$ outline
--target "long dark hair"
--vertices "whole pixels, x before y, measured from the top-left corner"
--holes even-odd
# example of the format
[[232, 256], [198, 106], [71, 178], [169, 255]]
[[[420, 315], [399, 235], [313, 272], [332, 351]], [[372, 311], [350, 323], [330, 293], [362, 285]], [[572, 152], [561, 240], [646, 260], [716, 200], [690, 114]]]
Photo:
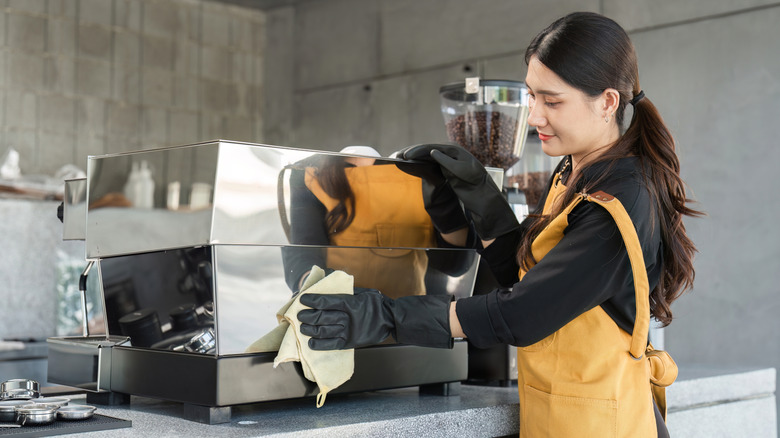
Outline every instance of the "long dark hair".
[[[576, 174], [581, 178], [586, 168], [598, 163], [608, 163], [608, 169], [619, 159], [628, 156], [638, 156], [644, 169], [650, 169], [645, 176], [650, 193], [655, 202], [655, 210], [659, 213], [663, 247], [663, 269], [661, 281], [650, 294], [651, 314], [665, 326], [672, 321], [671, 303], [693, 285], [695, 274], [692, 261], [697, 248], [688, 237], [682, 220], [683, 216], [699, 216], [703, 214], [686, 206], [691, 200], [686, 197], [684, 184], [679, 175], [679, 163], [673, 138], [653, 103], [645, 96], [635, 103], [632, 118], [628, 127], [618, 140], [596, 159], [584, 165]], [[636, 53], [627, 33], [613, 20], [595, 13], [577, 12], [558, 19], [533, 39], [525, 54], [526, 64], [534, 57], [570, 85], [593, 97], [600, 95], [607, 88], [617, 89], [621, 97], [615, 116], [618, 126], [622, 126], [627, 105], [640, 91]], [[569, 181], [562, 200], [550, 215], [537, 217], [522, 240], [518, 253], [518, 261], [525, 270], [535, 263], [530, 245], [543, 229], [584, 187], [577, 187], [577, 181]], [[587, 183], [586, 191], [599, 183], [601, 179]]]
[[327, 213], [325, 219], [327, 228], [329, 233], [334, 234], [341, 232], [349, 226], [354, 219], [355, 209], [355, 197], [348, 180], [346, 176], [345, 168], [347, 164], [343, 157], [328, 155], [321, 155], [321, 160], [316, 171], [317, 180], [326, 194], [338, 201], [335, 207]]

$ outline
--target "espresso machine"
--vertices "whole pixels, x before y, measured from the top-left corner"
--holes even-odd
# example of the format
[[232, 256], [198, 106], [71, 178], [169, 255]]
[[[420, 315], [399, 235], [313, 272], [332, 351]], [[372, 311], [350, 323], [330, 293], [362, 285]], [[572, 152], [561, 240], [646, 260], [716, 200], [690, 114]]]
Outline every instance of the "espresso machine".
[[[391, 276], [400, 279], [419, 274], [418, 286], [395, 294], [447, 294], [459, 298], [472, 295], [480, 256], [470, 249], [438, 249], [435, 245], [410, 247], [390, 238], [380, 246], [341, 246], [297, 240], [289, 232], [304, 218], [295, 204], [300, 195], [296, 177], [327, 162], [357, 158], [352, 155], [222, 140], [194, 144], [88, 157], [87, 178], [67, 181], [63, 213], [64, 239], [84, 240], [87, 266], [81, 277], [83, 334], [49, 339], [49, 382], [86, 389], [89, 403], [124, 403], [133, 395], [183, 403], [184, 418], [211, 424], [230, 421], [231, 406], [317, 395], [317, 385], [305, 378], [299, 362], [283, 363], [274, 368], [275, 351], [247, 351], [254, 341], [278, 327], [276, 312], [295, 294], [300, 276], [298, 260], [319, 260], [318, 265], [326, 265], [332, 253], [361, 264], [370, 260]], [[355, 349], [353, 377], [331, 393], [343, 393], [416, 386], [429, 393], [453, 394], [468, 374], [468, 344], [457, 339], [452, 349], [437, 349], [389, 343]], [[373, 280], [358, 267], [340, 268], [370, 288]], [[86, 312], [86, 288], [97, 287], [102, 303], [92, 303], [93, 313]], [[398, 169], [397, 160], [371, 157], [376, 170]], [[415, 260], [416, 274], [404, 267], [404, 260]], [[377, 229], [398, 228], [404, 224], [383, 224]]]

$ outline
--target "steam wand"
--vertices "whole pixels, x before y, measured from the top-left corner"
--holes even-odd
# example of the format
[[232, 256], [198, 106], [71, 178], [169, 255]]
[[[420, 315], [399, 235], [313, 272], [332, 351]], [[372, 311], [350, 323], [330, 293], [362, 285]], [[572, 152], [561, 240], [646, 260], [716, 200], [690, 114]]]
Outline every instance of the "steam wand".
[[79, 279], [79, 288], [81, 301], [82, 311], [82, 325], [83, 335], [85, 338], [89, 336], [88, 321], [87, 305], [86, 296], [86, 289], [87, 279], [89, 272], [94, 264], [94, 260], [90, 260], [81, 275]]

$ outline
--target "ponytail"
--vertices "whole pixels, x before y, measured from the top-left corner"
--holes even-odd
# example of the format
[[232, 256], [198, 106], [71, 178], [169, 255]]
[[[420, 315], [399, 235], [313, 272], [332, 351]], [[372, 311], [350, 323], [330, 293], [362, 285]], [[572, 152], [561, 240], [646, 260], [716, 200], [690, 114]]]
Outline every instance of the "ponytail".
[[692, 287], [695, 275], [693, 264], [693, 257], [696, 251], [695, 246], [686, 233], [683, 216], [702, 216], [702, 212], [691, 209], [686, 204], [693, 201], [686, 196], [684, 183], [679, 174], [680, 168], [673, 138], [654, 104], [647, 98], [640, 98], [635, 105], [631, 123], [619, 142], [625, 141], [634, 143], [633, 149], [645, 165], [649, 166], [650, 172], [645, 175], [660, 219], [660, 225], [663, 248], [663, 265], [662, 278], [658, 285], [650, 294], [650, 302], [653, 315], [664, 327], [672, 321], [671, 303], [677, 299], [685, 290]]

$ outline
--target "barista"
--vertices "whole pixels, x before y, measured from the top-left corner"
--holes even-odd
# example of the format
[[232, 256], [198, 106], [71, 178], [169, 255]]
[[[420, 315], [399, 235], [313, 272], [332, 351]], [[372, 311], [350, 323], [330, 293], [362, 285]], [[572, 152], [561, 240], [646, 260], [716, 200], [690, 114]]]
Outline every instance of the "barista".
[[[422, 145], [405, 150], [403, 158], [427, 161], [434, 170], [424, 184], [440, 188], [440, 194], [450, 190], [471, 214], [473, 225], [482, 242], [482, 253], [501, 283], [512, 287], [450, 303], [435, 296], [405, 297], [393, 300], [374, 292], [351, 295], [304, 295], [300, 302], [313, 308], [299, 312], [302, 333], [313, 337], [308, 344], [315, 349], [351, 348], [375, 343], [391, 335], [400, 343], [439, 347], [450, 347], [453, 337], [466, 337], [479, 348], [501, 343], [518, 346], [518, 379], [521, 437], [597, 436], [642, 437], [666, 436], [664, 386], [672, 382], [677, 369], [669, 357], [652, 349], [647, 342], [650, 315], [665, 325], [672, 320], [670, 305], [692, 283], [694, 246], [686, 234], [682, 216], [701, 214], [688, 207], [673, 140], [654, 105], [640, 89], [635, 51], [625, 31], [616, 22], [595, 13], [574, 13], [557, 20], [534, 38], [526, 52], [530, 101], [529, 124], [536, 126], [545, 154], [563, 157], [548, 185], [543, 207], [518, 225], [511, 210], [476, 159], [460, 147], [445, 145]], [[622, 120], [629, 105], [634, 111], [628, 128], [622, 132]], [[464, 241], [465, 230], [458, 230], [446, 236], [451, 242]], [[663, 375], [651, 360], [661, 361], [673, 375]]]

